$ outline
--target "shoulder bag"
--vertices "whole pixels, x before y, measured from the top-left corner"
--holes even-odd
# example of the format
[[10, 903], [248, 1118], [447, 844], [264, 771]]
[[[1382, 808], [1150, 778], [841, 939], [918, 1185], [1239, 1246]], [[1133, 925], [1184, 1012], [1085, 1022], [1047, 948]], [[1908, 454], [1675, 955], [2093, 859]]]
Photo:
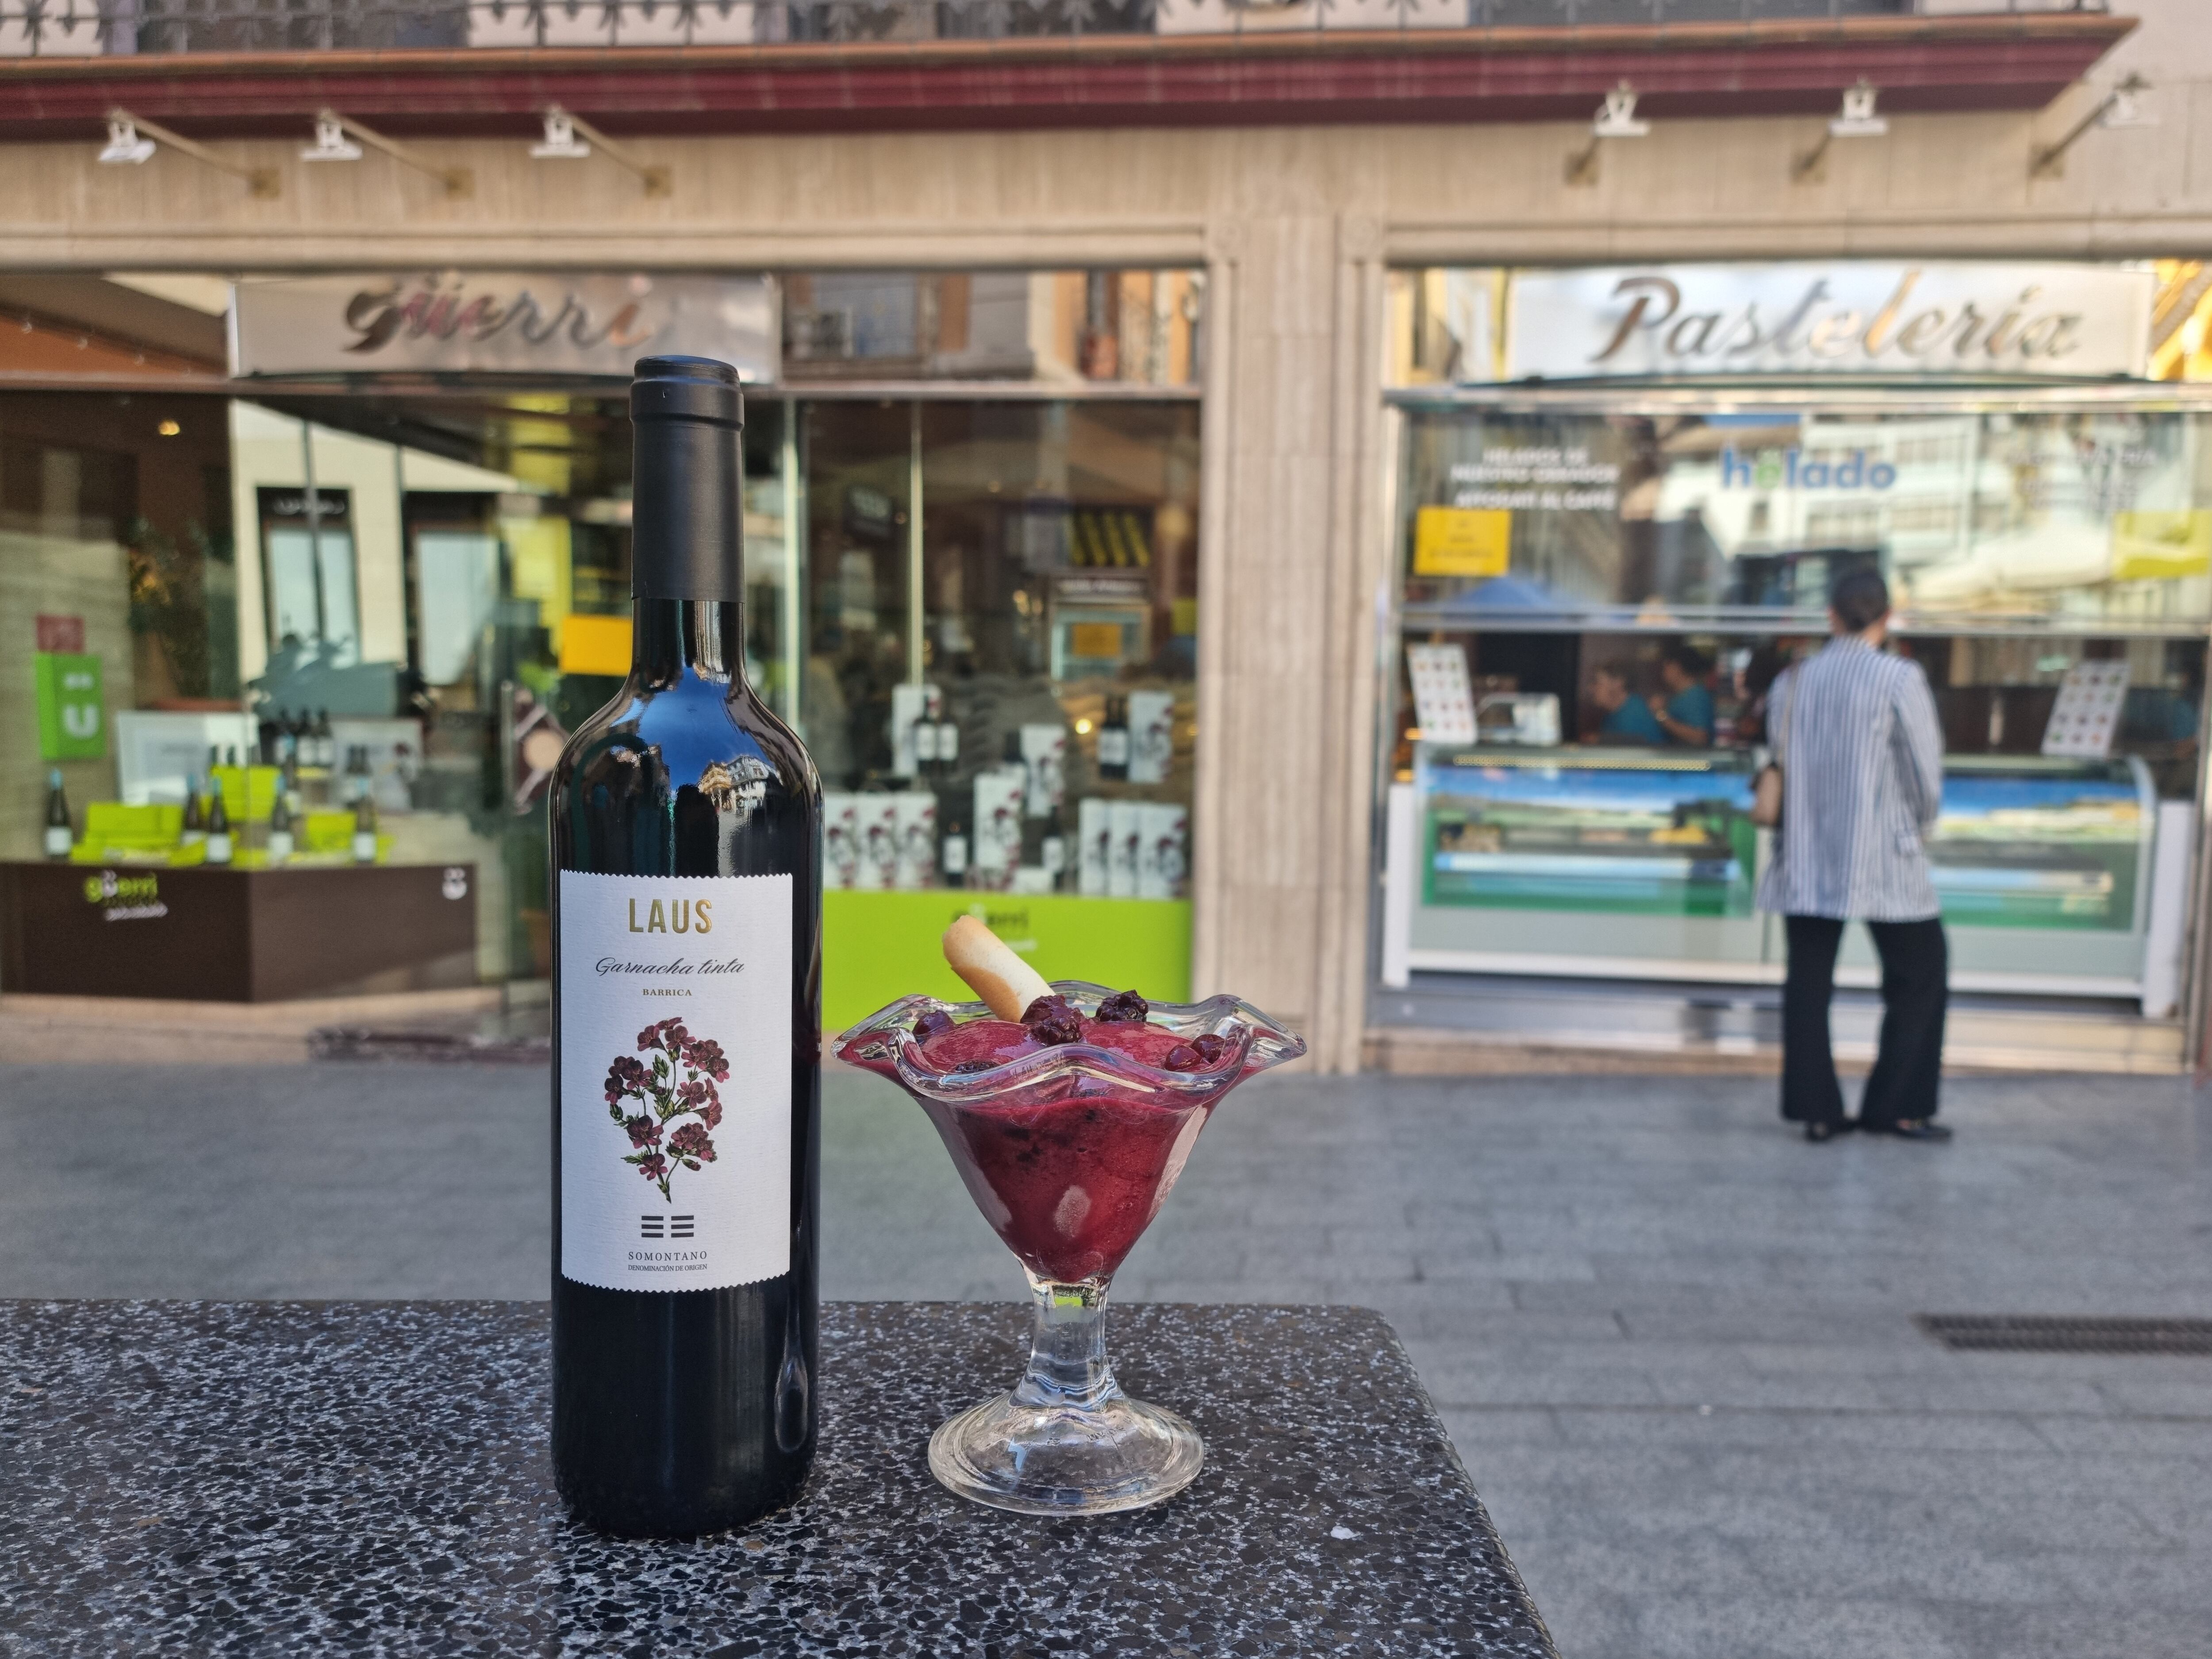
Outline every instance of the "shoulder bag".
[[1754, 780], [1752, 805], [1748, 815], [1753, 825], [1772, 830], [1781, 828], [1784, 799], [1783, 753], [1802, 665], [1793, 665], [1789, 671], [1790, 681], [1784, 701], [1780, 725], [1771, 732], [1776, 740], [1772, 749], [1773, 757], [1760, 770]]

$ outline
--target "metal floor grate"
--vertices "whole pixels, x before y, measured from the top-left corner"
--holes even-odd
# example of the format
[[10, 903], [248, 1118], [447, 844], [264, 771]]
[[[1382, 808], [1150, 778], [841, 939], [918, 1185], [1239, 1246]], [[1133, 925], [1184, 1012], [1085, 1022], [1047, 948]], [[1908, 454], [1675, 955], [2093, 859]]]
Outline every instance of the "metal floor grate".
[[2212, 1319], [1937, 1315], [1914, 1315], [1914, 1322], [1927, 1334], [1954, 1351], [2197, 1356], [2212, 1357]]

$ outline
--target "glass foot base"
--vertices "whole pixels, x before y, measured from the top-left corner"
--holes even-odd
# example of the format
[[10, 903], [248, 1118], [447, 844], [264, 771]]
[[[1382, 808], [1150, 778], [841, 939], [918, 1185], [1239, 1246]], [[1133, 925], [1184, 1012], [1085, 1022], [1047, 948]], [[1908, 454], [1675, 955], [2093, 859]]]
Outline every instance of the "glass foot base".
[[946, 1421], [932, 1435], [929, 1463], [936, 1480], [956, 1494], [993, 1507], [1038, 1515], [1090, 1515], [1136, 1509], [1161, 1502], [1189, 1485], [1201, 1469], [1204, 1443], [1194, 1427], [1176, 1413], [1116, 1393], [1091, 1406], [1023, 1405], [1011, 1394], [993, 1398]]

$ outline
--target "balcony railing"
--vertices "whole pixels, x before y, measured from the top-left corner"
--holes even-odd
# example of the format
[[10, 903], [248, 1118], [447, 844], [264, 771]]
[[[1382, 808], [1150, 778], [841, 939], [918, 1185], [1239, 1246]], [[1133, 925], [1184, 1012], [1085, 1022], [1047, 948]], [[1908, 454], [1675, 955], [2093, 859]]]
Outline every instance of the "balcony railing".
[[392, 3], [388, 0], [0, 0], [0, 58], [195, 53], [277, 53], [327, 50], [661, 47], [792, 42], [863, 42], [1388, 30], [1551, 28], [1942, 15], [2106, 11], [2105, 0], [1979, 0], [1979, 3], [1930, 5], [1927, 0], [428, 0], [428, 3]]

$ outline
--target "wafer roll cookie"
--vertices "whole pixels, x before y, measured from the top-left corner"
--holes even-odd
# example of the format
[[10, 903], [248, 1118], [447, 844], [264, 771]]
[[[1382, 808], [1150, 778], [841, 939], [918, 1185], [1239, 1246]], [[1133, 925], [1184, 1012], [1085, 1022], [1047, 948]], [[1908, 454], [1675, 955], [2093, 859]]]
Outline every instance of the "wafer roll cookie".
[[1049, 984], [982, 921], [973, 916], [962, 916], [948, 929], [942, 940], [945, 956], [956, 972], [1001, 1019], [1018, 1022], [1033, 1001], [1053, 994]]

